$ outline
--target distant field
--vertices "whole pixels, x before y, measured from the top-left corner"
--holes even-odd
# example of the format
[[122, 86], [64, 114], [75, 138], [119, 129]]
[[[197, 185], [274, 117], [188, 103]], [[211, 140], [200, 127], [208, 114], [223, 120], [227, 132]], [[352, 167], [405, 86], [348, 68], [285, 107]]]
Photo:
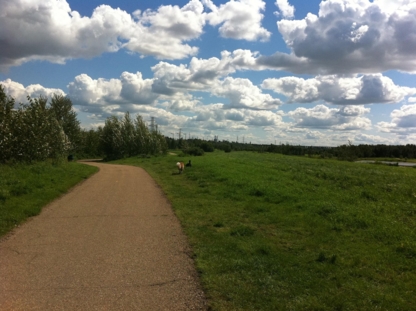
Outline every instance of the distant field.
[[[117, 162], [144, 167], [167, 193], [192, 245], [198, 270], [213, 310], [415, 310], [416, 298], [416, 169], [284, 156], [264, 153], [234, 152], [228, 153], [216, 152], [199, 157], [180, 157], [176, 155], [147, 159], [132, 158]], [[175, 164], [178, 160], [186, 162], [192, 160], [193, 166], [178, 176]]]
[[44, 206], [79, 182], [97, 171], [97, 168], [79, 163], [62, 163], [57, 165], [47, 162], [42, 162], [29, 165], [17, 164], [12, 166], [4, 165], [0, 165], [0, 236], [1, 236], [21, 223], [29, 217], [38, 215]]

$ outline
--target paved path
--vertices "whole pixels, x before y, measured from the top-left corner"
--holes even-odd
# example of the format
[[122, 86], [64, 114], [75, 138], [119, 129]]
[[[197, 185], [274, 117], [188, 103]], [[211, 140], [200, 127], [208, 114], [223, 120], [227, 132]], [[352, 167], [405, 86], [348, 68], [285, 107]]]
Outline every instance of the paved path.
[[137, 167], [92, 163], [100, 168], [99, 172], [45, 208], [39, 216], [33, 218], [0, 241], [0, 310], [89, 310], [206, 310], [205, 299], [200, 287], [185, 237], [168, 201], [155, 183], [145, 171]]

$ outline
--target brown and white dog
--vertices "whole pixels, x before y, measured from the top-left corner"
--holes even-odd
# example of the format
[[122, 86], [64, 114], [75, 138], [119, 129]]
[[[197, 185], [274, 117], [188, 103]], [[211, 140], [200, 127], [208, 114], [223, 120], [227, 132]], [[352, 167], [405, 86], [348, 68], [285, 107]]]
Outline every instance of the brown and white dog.
[[180, 174], [184, 171], [184, 167], [185, 167], [183, 162], [177, 162], [176, 165], [177, 166], [179, 170], [179, 174]]

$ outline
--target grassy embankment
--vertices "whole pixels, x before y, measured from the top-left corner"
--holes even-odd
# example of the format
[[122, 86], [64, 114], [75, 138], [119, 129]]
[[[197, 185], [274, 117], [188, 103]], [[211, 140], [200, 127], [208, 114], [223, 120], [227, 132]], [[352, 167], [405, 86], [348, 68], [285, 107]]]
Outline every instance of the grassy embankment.
[[[416, 192], [416, 169], [344, 162], [267, 154], [240, 152], [225, 153], [216, 152], [202, 157], [186, 157], [170, 156], [147, 159], [128, 159], [117, 162], [144, 167], [161, 186], [172, 203], [193, 248], [198, 269], [211, 306], [215, 310], [414, 310], [416, 303]], [[175, 164], [178, 160], [186, 162], [192, 158], [193, 167], [178, 176]]]
[[0, 165], [0, 237], [21, 223], [29, 217], [38, 215], [43, 207], [48, 203], [62, 194], [79, 182], [97, 171], [97, 168], [79, 163], [66, 163], [54, 164], [47, 162], [41, 162], [29, 165], [25, 164], [7, 165]]

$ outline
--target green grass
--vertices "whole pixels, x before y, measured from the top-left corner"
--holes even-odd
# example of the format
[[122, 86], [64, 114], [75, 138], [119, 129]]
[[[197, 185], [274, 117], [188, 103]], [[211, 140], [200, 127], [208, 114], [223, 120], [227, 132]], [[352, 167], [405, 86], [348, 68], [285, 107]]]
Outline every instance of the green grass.
[[39, 214], [43, 206], [67, 191], [68, 189], [97, 171], [97, 168], [90, 166], [73, 162], [69, 163], [64, 162], [59, 164], [53, 164], [49, 162], [41, 162], [29, 165], [25, 164], [7, 165], [0, 165], [0, 237], [24, 221], [29, 217], [34, 216]]
[[[181, 157], [174, 155], [149, 159], [128, 159], [117, 162], [144, 167], [167, 194], [193, 248], [196, 264], [211, 307], [217, 310], [416, 310], [416, 191], [415, 187], [416, 169], [410, 168], [381, 166], [308, 158], [244, 152], [213, 152], [201, 157]], [[186, 162], [190, 158], [194, 164], [181, 175], [176, 174], [175, 163], [179, 160]]]

